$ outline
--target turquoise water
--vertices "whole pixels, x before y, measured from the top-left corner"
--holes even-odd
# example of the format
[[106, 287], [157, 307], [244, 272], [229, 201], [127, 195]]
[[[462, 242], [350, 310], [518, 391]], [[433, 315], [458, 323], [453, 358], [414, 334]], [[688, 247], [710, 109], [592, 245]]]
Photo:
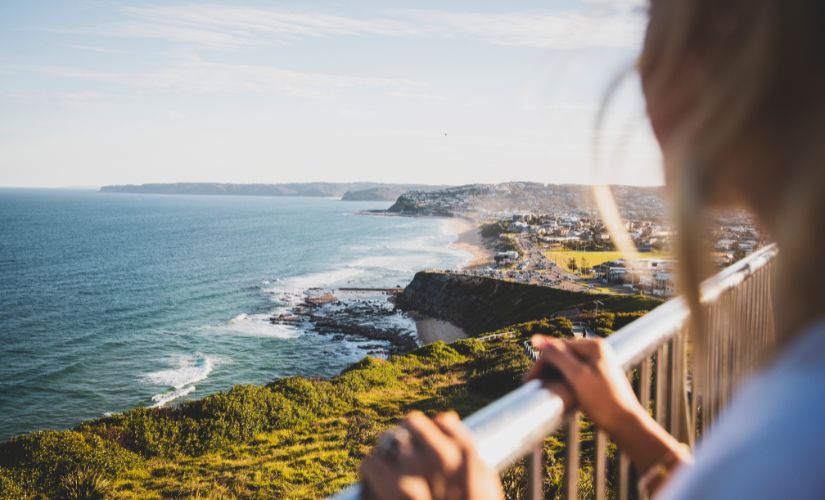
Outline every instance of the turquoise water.
[[241, 383], [262, 383], [290, 374], [331, 376], [365, 355], [365, 346], [355, 341], [335, 342], [305, 329], [268, 324], [267, 315], [298, 300], [305, 289], [317, 286], [393, 286], [406, 283], [417, 270], [428, 267], [456, 267], [468, 257], [447, 247], [454, 238], [443, 220], [358, 215], [359, 210], [386, 208], [388, 203], [346, 202], [331, 199], [107, 194], [90, 191], [0, 189], [0, 439], [36, 429], [69, 427], [82, 420], [142, 405], [146, 406], [200, 396]]

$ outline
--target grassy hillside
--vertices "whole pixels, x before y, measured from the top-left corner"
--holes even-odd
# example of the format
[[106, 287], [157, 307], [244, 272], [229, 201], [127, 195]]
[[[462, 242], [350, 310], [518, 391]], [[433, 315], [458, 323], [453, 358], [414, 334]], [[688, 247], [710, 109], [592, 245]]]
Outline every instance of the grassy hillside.
[[[465, 416], [518, 386], [529, 363], [522, 351], [521, 341], [536, 330], [560, 336], [569, 335], [569, 320], [543, 319], [511, 326], [518, 336], [491, 340], [465, 339], [448, 345], [439, 342], [388, 360], [366, 358], [332, 379], [286, 378], [265, 386], [239, 385], [226, 392], [165, 409], [139, 408], [107, 418], [86, 422], [69, 431], [43, 431], [20, 436], [0, 445], [0, 498], [225, 498], [232, 497], [317, 498], [327, 496], [355, 480], [357, 465], [382, 430], [390, 427], [413, 408], [429, 413], [451, 408]], [[545, 483], [551, 497], [558, 493], [563, 480], [563, 446], [557, 435], [547, 439], [545, 447], [548, 458]], [[520, 498], [525, 470], [520, 464], [502, 476], [509, 498]], [[599, 322], [604, 328], [640, 314], [613, 315], [604, 313], [580, 319]], [[579, 478], [582, 492], [591, 491], [589, 457]], [[592, 447], [592, 426], [582, 423], [582, 446], [585, 452]], [[615, 310], [634, 310], [638, 305], [628, 298], [623, 302], [614, 300]]]

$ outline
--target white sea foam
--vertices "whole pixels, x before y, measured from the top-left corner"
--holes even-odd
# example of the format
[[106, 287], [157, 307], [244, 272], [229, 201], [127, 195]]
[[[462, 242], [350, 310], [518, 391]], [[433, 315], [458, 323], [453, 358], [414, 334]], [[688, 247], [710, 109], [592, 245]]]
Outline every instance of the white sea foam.
[[272, 314], [240, 314], [228, 322], [225, 326], [219, 329], [235, 334], [256, 337], [267, 337], [285, 339], [295, 338], [301, 335], [301, 330], [297, 327], [291, 325], [273, 324], [269, 321]]
[[174, 368], [156, 371], [146, 374], [143, 378], [144, 382], [161, 387], [171, 388], [172, 390], [157, 394], [152, 397], [152, 407], [159, 407], [188, 394], [195, 390], [195, 384], [207, 378], [216, 365], [217, 359], [199, 353], [193, 356], [180, 356], [173, 359]]
[[157, 408], [162, 407], [174, 400], [184, 396], [192, 392], [197, 388], [193, 385], [189, 385], [184, 387], [163, 393], [157, 394], [152, 397], [153, 404], [149, 406], [152, 408]]
[[177, 357], [175, 361], [176, 367], [147, 374], [143, 379], [147, 382], [159, 386], [171, 387], [179, 389], [187, 385], [193, 384], [207, 378], [213, 369], [215, 362], [214, 358], [199, 353], [193, 356], [183, 356]]

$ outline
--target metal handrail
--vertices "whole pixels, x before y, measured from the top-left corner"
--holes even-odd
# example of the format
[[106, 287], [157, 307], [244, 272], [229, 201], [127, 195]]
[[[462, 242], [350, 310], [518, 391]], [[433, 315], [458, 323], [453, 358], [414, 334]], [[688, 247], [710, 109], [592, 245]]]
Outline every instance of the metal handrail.
[[[561, 427], [567, 410], [559, 396], [544, 387], [540, 381], [533, 380], [467, 417], [463, 422], [473, 433], [476, 448], [482, 460], [491, 468], [500, 472], [512, 465], [515, 461], [536, 451], [546, 437]], [[658, 351], [661, 358], [663, 347], [685, 329], [689, 314], [685, 301], [677, 297], [665, 303], [611, 335], [606, 341], [613, 350], [619, 362], [625, 370], [630, 370]], [[727, 291], [739, 286], [752, 275], [772, 261], [778, 252], [777, 247], [773, 244], [763, 248], [708, 279], [701, 285], [701, 302], [708, 303], [715, 301]], [[340, 500], [360, 498], [360, 486], [355, 484], [337, 494], [332, 498]], [[679, 425], [671, 414], [671, 431]], [[648, 385], [650, 378], [649, 364], [646, 368]], [[661, 412], [657, 410], [657, 419], [662, 420]]]

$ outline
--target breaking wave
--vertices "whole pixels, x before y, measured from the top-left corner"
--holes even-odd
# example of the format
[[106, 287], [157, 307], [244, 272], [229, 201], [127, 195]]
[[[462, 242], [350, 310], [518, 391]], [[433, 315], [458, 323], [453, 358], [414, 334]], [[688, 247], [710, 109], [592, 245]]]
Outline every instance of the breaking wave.
[[175, 361], [176, 367], [149, 373], [143, 377], [143, 381], [149, 384], [172, 389], [153, 395], [151, 407], [161, 407], [174, 400], [193, 392], [196, 388], [195, 384], [206, 379], [213, 370], [216, 363], [215, 358], [199, 353], [193, 356], [180, 356]]

